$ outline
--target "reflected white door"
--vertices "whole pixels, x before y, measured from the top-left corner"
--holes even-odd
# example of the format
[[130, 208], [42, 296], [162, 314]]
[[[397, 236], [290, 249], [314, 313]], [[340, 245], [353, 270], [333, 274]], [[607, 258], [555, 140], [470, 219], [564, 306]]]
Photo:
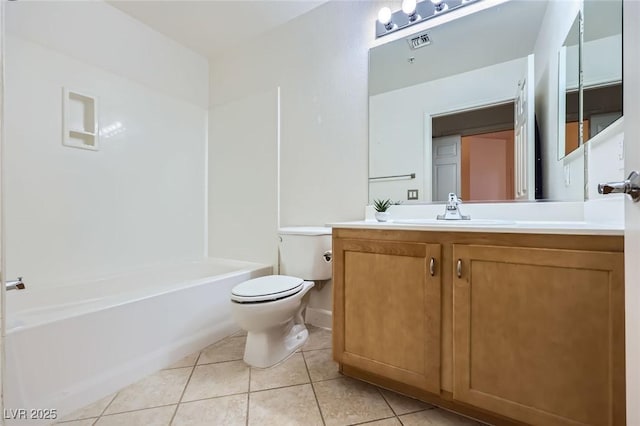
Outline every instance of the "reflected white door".
[[[640, 261], [640, 203], [634, 203], [626, 196], [625, 205], [625, 281], [626, 351], [627, 425], [640, 425]], [[640, 65], [640, 29], [637, 24], [640, 20], [640, 3], [636, 0], [625, 0], [623, 4], [624, 14], [623, 20], [624, 76], [624, 119], [625, 168], [627, 176], [632, 170], [640, 171], [640, 76], [638, 72]]]
[[455, 192], [459, 197], [461, 193], [461, 138], [459, 135], [436, 138], [432, 138], [433, 180], [433, 184], [432, 201], [448, 201], [448, 193]]
[[515, 135], [514, 142], [515, 146], [514, 153], [515, 193], [515, 199], [535, 199], [535, 169], [534, 165], [535, 153], [535, 97], [534, 74], [534, 55], [532, 54], [527, 57], [527, 68], [519, 82], [516, 94], [514, 119]]

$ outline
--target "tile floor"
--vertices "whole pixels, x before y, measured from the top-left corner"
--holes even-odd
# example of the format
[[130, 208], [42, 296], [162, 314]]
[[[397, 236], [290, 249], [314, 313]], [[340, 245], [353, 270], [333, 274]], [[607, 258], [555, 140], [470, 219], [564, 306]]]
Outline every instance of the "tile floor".
[[139, 426], [169, 425], [258, 426], [331, 426], [365, 424], [374, 426], [453, 425], [480, 425], [480, 423], [415, 400], [340, 375], [331, 356], [331, 331], [310, 327], [310, 337], [304, 347], [282, 364], [266, 370], [250, 368], [242, 360], [246, 335], [236, 334], [185, 358], [177, 363], [72, 414], [58, 422], [65, 426], [105, 426], [110, 425]]

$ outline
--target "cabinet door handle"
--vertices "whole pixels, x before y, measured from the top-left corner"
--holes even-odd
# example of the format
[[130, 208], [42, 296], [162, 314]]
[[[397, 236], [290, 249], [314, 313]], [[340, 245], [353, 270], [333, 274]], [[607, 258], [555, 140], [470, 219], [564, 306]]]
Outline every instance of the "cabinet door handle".
[[456, 270], [457, 274], [457, 277], [460, 278], [462, 277], [462, 260], [458, 258]]
[[429, 267], [430, 275], [433, 276], [435, 275], [435, 259], [432, 257], [431, 256]]

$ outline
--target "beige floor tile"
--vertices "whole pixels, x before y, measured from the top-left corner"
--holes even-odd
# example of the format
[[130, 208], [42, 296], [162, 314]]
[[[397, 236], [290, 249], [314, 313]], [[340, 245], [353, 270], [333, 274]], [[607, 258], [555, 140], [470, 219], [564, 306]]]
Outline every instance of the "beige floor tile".
[[112, 402], [116, 394], [114, 393], [82, 408], [66, 416], [59, 421], [64, 422], [72, 420], [86, 419], [91, 418], [95, 418], [100, 416], [108, 405]]
[[302, 385], [250, 393], [249, 402], [249, 420], [248, 424], [251, 426], [322, 426], [323, 422], [310, 384]]
[[312, 381], [319, 381], [342, 377], [338, 370], [338, 364], [332, 360], [332, 349], [323, 349], [321, 350], [307, 351], [303, 353], [309, 372]]
[[187, 356], [166, 368], [167, 369], [181, 368], [188, 367], [193, 367], [195, 364], [198, 358], [199, 354], [199, 351], [195, 353]]
[[401, 415], [434, 408], [434, 406], [415, 399], [404, 396], [388, 390], [381, 390], [384, 397], [392, 408], [396, 415]]
[[195, 400], [229, 395], [248, 392], [249, 384], [249, 367], [242, 361], [232, 361], [220, 363], [201, 365], [196, 366], [183, 397], [183, 401], [191, 401]]
[[247, 331], [245, 330], [239, 330], [231, 335], [231, 337], [247, 336]]
[[270, 368], [265, 369], [253, 368], [251, 370], [250, 391], [255, 391], [302, 384], [310, 382], [305, 363], [301, 353], [294, 353], [290, 358], [280, 364]]
[[483, 424], [473, 420], [441, 409], [431, 409], [411, 414], [404, 415], [399, 417], [404, 426], [455, 426], [479, 426]]
[[181, 369], [162, 370], [120, 391], [104, 413], [109, 414], [178, 403], [186, 384], [192, 369], [190, 368], [179, 368]]
[[244, 351], [246, 340], [246, 336], [241, 336], [237, 337], [229, 337], [206, 348], [201, 353], [198, 361], [198, 365], [212, 363], [238, 360], [242, 360], [244, 355]]
[[366, 426], [403, 426], [400, 422], [396, 417], [392, 417], [392, 418], [374, 421], [372, 422], [362, 423], [359, 425]]
[[247, 394], [234, 395], [185, 403], [180, 404], [173, 422], [172, 426], [208, 426], [212, 425], [221, 426], [244, 426], [246, 422], [247, 406], [248, 398]]
[[129, 412], [105, 416], [101, 417], [96, 424], [96, 426], [135, 426], [140, 425], [149, 426], [167, 426], [170, 422], [176, 407], [175, 405], [154, 408]]
[[351, 424], [388, 418], [394, 415], [376, 387], [350, 378], [341, 378], [332, 380], [317, 382], [313, 384], [323, 417], [327, 426]]
[[59, 424], [63, 426], [92, 426], [96, 420], [99, 420], [96, 418], [92, 418], [88, 419], [76, 420], [71, 421], [67, 421], [56, 423], [54, 424]]
[[332, 348], [332, 337], [331, 330], [328, 330], [309, 325], [307, 325], [309, 332], [309, 336], [307, 341], [302, 348], [303, 351]]

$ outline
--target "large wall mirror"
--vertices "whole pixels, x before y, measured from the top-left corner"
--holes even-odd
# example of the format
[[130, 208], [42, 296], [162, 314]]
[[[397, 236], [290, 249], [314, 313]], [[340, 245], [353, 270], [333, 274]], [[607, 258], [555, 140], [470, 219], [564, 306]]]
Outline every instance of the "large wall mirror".
[[[574, 173], [572, 184], [580, 190], [568, 196], [562, 172], [565, 140], [560, 141], [558, 136], [572, 119], [579, 134], [579, 105], [577, 84], [579, 80], [578, 36], [570, 35], [578, 31], [581, 8], [585, 17], [593, 10], [615, 2], [590, 0], [584, 5], [579, 1], [510, 0], [425, 30], [370, 49], [369, 99], [370, 129], [369, 199], [388, 198], [404, 202], [444, 202], [448, 192], [456, 192], [463, 200], [488, 202], [513, 200], [530, 201], [546, 198], [572, 200], [583, 199], [583, 173]], [[614, 78], [612, 72], [593, 71], [593, 84], [588, 86], [585, 72], [585, 101], [589, 87], [605, 97], [621, 85], [621, 76]], [[582, 115], [600, 128], [620, 116], [622, 108], [607, 107], [606, 111], [585, 110]], [[601, 29], [591, 37], [585, 28], [585, 39], [609, 43], [615, 30]], [[426, 32], [431, 42], [416, 49], [409, 44], [410, 39]], [[560, 62], [559, 53], [565, 49], [564, 78], [559, 76]], [[601, 63], [594, 50], [594, 63]], [[569, 107], [560, 114], [562, 104]], [[616, 21], [621, 27], [621, 14]]]
[[[558, 142], [558, 150], [559, 158], [563, 158], [594, 137], [622, 116], [622, 0], [584, 0], [581, 13], [576, 17], [572, 26], [559, 53], [559, 93], [566, 93], [559, 98], [559, 121], [565, 123], [564, 127], [559, 125]], [[580, 21], [583, 21], [583, 35], [580, 34]], [[580, 72], [583, 78], [581, 85], [579, 78]]]

